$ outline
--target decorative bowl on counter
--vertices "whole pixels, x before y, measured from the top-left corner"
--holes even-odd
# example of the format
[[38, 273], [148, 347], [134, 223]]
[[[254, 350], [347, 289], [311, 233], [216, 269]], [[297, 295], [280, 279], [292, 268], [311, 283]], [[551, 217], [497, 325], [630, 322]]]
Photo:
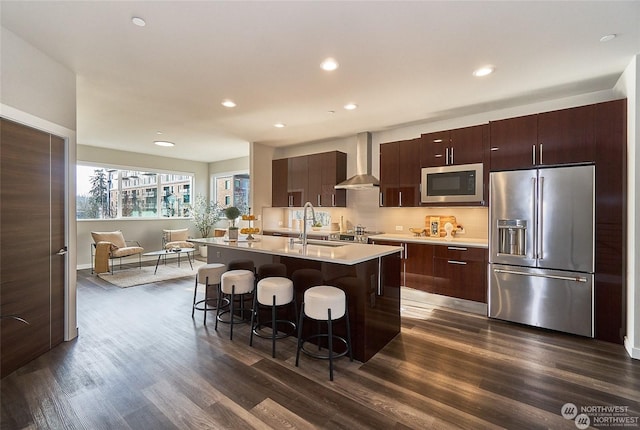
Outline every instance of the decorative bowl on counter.
[[421, 236], [426, 234], [426, 229], [424, 228], [409, 228], [409, 231], [413, 233], [416, 236]]

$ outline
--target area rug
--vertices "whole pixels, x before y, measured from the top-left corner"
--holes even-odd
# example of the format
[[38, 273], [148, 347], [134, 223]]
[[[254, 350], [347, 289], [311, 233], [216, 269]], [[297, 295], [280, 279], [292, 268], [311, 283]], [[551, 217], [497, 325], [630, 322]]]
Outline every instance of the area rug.
[[182, 260], [179, 268], [176, 261], [167, 261], [166, 266], [162, 261], [158, 266], [157, 273], [154, 275], [155, 266], [144, 266], [141, 268], [135, 268], [120, 270], [116, 270], [114, 274], [108, 273], [98, 274], [100, 278], [119, 287], [123, 288], [186, 277], [194, 277], [197, 273], [198, 267], [206, 263], [197, 260], [193, 261], [193, 268], [192, 270], [186, 258]]

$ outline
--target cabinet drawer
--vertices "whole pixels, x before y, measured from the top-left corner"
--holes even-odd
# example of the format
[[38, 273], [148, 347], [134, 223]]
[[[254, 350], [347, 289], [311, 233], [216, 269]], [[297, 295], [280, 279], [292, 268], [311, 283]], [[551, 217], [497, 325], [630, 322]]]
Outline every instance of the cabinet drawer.
[[449, 259], [467, 261], [473, 261], [486, 262], [488, 257], [488, 250], [484, 248], [478, 248], [453, 245], [435, 245], [434, 256], [437, 258]]

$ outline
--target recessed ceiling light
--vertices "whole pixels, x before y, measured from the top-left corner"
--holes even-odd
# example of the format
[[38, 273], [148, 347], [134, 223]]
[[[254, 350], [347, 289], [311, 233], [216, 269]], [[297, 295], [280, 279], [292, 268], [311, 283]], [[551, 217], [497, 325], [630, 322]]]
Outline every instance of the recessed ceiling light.
[[236, 103], [231, 100], [227, 99], [222, 102], [223, 107], [224, 106], [230, 108], [236, 107]]
[[338, 64], [335, 59], [331, 58], [327, 58], [320, 65], [323, 70], [328, 71], [332, 71], [337, 69], [338, 68]]
[[283, 128], [287, 125], [283, 123], [276, 123], [275, 122], [274, 127], [279, 128]]
[[154, 141], [154, 144], [159, 146], [166, 147], [172, 147], [176, 145], [172, 142], [166, 141]]
[[344, 109], [349, 110], [353, 110], [357, 108], [358, 106], [356, 104], [352, 103], [347, 103], [349, 104], [344, 105]]
[[132, 17], [131, 21], [132, 21], [133, 24], [137, 26], [142, 27], [146, 26], [146, 23], [144, 19], [139, 17]]
[[473, 75], [477, 77], [481, 77], [486, 76], [494, 72], [495, 68], [492, 66], [487, 66], [477, 69], [473, 72]]
[[162, 135], [163, 134], [162, 131], [157, 131], [156, 134], [158, 135]]
[[609, 34], [604, 36], [603, 35], [600, 39], [599, 38], [600, 42], [607, 42], [612, 40], [618, 36], [615, 34]]

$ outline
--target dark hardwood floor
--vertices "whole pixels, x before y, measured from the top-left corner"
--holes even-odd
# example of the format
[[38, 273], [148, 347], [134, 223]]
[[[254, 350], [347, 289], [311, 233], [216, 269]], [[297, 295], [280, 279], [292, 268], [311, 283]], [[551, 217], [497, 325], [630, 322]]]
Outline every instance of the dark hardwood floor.
[[[522, 429], [577, 429], [575, 421], [561, 417], [561, 407], [569, 402], [581, 407], [613, 406], [628, 407], [618, 415], [629, 418], [632, 428], [640, 426], [640, 362], [628, 358], [622, 346], [490, 320], [485, 317], [438, 308], [423, 309], [423, 318], [403, 318], [402, 331], [386, 348], [364, 364], [343, 357], [336, 361], [335, 382], [328, 382], [328, 363], [302, 355], [299, 369], [295, 367], [295, 341], [290, 338], [278, 342], [276, 359], [272, 359], [269, 340], [254, 339], [254, 349], [248, 346], [249, 326], [236, 326], [233, 341], [229, 341], [227, 324], [214, 331], [212, 314], [208, 326], [203, 325], [201, 312], [190, 318], [194, 279], [175, 280], [123, 289], [108, 284], [85, 270], [78, 272], [78, 306], [79, 338], [61, 345], [1, 380], [1, 429], [260, 429], [309, 428], [346, 429], [472, 429], [495, 428]], [[592, 407], [589, 414], [592, 427], [615, 428], [619, 424], [604, 426]]]

